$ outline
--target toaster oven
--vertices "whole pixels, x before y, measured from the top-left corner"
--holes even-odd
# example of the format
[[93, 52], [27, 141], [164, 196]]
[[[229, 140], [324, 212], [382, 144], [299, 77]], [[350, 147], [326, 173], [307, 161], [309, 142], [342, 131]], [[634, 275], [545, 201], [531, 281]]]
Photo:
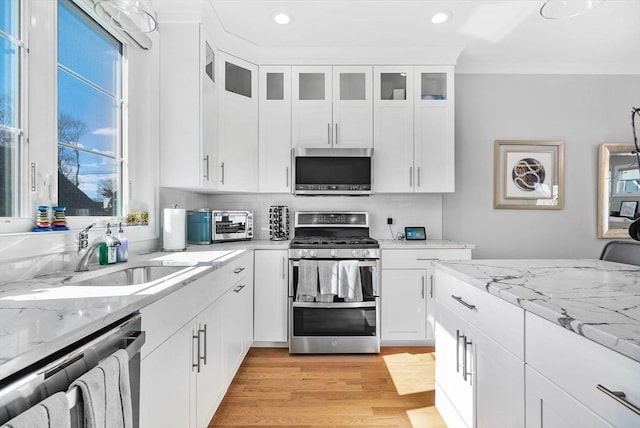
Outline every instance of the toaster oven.
[[213, 210], [211, 215], [212, 223], [212, 242], [218, 242], [244, 240], [248, 240], [253, 238], [253, 215], [252, 211]]

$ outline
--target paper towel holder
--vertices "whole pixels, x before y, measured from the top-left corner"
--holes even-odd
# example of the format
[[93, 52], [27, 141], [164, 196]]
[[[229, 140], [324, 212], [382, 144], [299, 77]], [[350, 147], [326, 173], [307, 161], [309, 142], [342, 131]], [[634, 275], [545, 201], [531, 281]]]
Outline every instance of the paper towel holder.
[[173, 204], [171, 208], [167, 208], [163, 209], [162, 229], [162, 252], [177, 252], [186, 251], [186, 209], [177, 209], [177, 204]]

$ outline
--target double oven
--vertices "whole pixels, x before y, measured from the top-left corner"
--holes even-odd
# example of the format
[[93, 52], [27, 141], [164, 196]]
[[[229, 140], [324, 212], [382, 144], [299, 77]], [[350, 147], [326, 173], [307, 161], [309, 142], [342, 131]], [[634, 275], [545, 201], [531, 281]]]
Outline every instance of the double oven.
[[380, 348], [380, 288], [381, 274], [379, 243], [369, 236], [369, 217], [367, 212], [295, 212], [295, 235], [289, 246], [289, 288], [288, 292], [289, 326], [289, 353], [378, 353]]

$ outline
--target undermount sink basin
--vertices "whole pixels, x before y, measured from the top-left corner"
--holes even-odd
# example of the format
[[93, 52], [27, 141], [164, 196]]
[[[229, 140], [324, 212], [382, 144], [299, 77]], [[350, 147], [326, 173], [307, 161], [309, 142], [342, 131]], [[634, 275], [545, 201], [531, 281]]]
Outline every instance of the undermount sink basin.
[[116, 270], [110, 270], [107, 272], [96, 272], [96, 274], [88, 276], [85, 274], [68, 278], [63, 281], [66, 284], [80, 286], [129, 286], [142, 284], [152, 282], [190, 268], [193, 264], [186, 264], [184, 265], [148, 265], [126, 266]]

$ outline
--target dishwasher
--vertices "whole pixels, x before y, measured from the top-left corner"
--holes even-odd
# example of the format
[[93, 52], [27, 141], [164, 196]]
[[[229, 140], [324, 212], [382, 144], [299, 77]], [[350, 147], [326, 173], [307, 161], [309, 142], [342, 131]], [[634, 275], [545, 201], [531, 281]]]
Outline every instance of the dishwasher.
[[140, 350], [145, 340], [145, 333], [141, 329], [141, 317], [139, 313], [134, 313], [104, 328], [20, 371], [0, 381], [0, 426], [24, 411], [57, 392], [65, 391], [68, 399], [72, 427], [84, 427], [81, 392], [77, 386], [69, 388], [72, 382], [96, 366], [100, 361], [121, 349], [127, 350], [129, 362], [129, 373], [134, 427], [139, 427], [140, 367]]

